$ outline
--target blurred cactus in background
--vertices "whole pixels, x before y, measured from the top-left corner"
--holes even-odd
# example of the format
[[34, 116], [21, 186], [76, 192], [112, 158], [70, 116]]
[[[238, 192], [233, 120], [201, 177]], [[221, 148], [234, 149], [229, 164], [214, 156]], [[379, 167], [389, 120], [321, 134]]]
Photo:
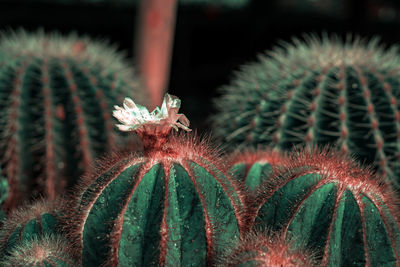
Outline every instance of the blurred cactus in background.
[[364, 41], [356, 37], [343, 42], [337, 38], [306, 36], [304, 41], [295, 38], [292, 43], [286, 43], [260, 56], [258, 62], [244, 66], [229, 85], [222, 88], [223, 96], [215, 101], [219, 111], [213, 118], [216, 135], [232, 146], [246, 147], [271, 144], [281, 148], [288, 149], [297, 144], [336, 144], [340, 149], [354, 154], [362, 161], [373, 163], [381, 175], [388, 177], [397, 186], [400, 172], [398, 161], [400, 157], [400, 114], [398, 101], [400, 97], [400, 58], [396, 47], [385, 49], [376, 39]]
[[2, 175], [2, 171], [0, 166], [0, 230], [1, 228], [2, 222], [5, 218], [5, 214], [4, 212], [1, 208], [4, 203], [8, 197], [9, 189], [8, 183], [4, 176]]
[[135, 96], [141, 104], [146, 104], [146, 93], [140, 88], [133, 69], [125, 60], [123, 55], [117, 52], [115, 47], [110, 46], [103, 42], [93, 41], [86, 37], [79, 37], [74, 34], [64, 37], [56, 33], [46, 34], [42, 31], [31, 33], [21, 31], [2, 33], [0, 41], [0, 147], [2, 152], [0, 159], [4, 175], [7, 179], [10, 187], [9, 197], [5, 204], [7, 208], [11, 208], [22, 202], [41, 193], [51, 199], [75, 183], [77, 177], [87, 172], [97, 157], [120, 143], [123, 135], [116, 131], [111, 113], [113, 105], [128, 95]]

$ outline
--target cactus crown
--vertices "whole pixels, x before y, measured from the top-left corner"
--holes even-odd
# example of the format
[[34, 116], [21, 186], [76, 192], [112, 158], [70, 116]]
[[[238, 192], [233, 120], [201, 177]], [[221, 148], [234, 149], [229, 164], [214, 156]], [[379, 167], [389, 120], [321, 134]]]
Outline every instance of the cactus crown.
[[119, 69], [129, 75], [129, 70], [125, 71], [125, 55], [117, 51], [117, 46], [108, 44], [106, 40], [94, 40], [86, 36], [80, 36], [76, 33], [71, 33], [66, 37], [57, 32], [45, 33], [43, 29], [36, 32], [31, 33], [21, 29], [16, 31], [6, 31], [1, 33], [0, 37], [1, 41], [0, 46], [0, 50], [7, 51], [9, 55], [28, 56], [40, 58], [52, 57], [57, 58], [72, 58], [81, 62], [87, 61], [94, 62], [101, 62], [110, 69]]
[[221, 266], [248, 266], [258, 266], [262, 267], [271, 266], [289, 266], [293, 267], [300, 266], [305, 266], [309, 267], [316, 266], [315, 256], [312, 252], [300, 247], [293, 242], [285, 240], [285, 237], [277, 233], [267, 233], [251, 231], [246, 236], [242, 238], [239, 244], [235, 247], [226, 251], [215, 261]]
[[167, 139], [172, 128], [178, 131], [178, 127], [187, 131], [192, 131], [188, 128], [189, 124], [189, 121], [185, 115], [178, 113], [181, 103], [180, 99], [167, 93], [163, 100], [161, 108], [156, 107], [150, 114], [146, 107], [135, 104], [133, 100], [126, 97], [123, 103], [123, 108], [116, 106], [112, 116], [116, 117], [122, 124], [115, 125], [122, 131], [135, 131], [141, 138], [146, 152], [147, 151], [161, 148]]
[[393, 68], [398, 69], [399, 58], [397, 46], [393, 46], [388, 49], [381, 45], [379, 38], [375, 37], [369, 41], [358, 36], [348, 35], [344, 42], [337, 36], [330, 37], [326, 34], [323, 34], [321, 39], [315, 35], [304, 35], [304, 41], [298, 38], [293, 38], [291, 42], [281, 42], [281, 46], [277, 47], [266, 55], [274, 62], [271, 65], [277, 64], [275, 67], [285, 67], [291, 69], [297, 68], [297, 62], [304, 66], [308, 66], [313, 68], [318, 67], [322, 67], [322, 69], [345, 66], [347, 65], [354, 66], [379, 66], [382, 68]]

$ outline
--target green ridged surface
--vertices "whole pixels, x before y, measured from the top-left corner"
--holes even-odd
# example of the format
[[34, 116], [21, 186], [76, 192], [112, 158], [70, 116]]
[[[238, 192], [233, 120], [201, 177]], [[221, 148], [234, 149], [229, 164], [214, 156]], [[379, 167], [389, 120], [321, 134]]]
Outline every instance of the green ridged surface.
[[[123, 98], [129, 96], [134, 97], [141, 104], [146, 104], [146, 93], [141, 91], [133, 69], [122, 54], [116, 52], [115, 48], [105, 43], [74, 35], [63, 36], [56, 34], [46, 34], [42, 32], [30, 33], [20, 31], [16, 33], [3, 33], [0, 45], [0, 148], [2, 152], [0, 159], [3, 173], [10, 182], [12, 203], [7, 204], [12, 206], [31, 198], [32, 192], [54, 198], [55, 194], [63, 193], [65, 188], [75, 184], [76, 178], [87, 172], [96, 159], [111, 148], [126, 141], [126, 134], [117, 130], [111, 114], [115, 103], [122, 102]], [[46, 184], [47, 180], [53, 180], [51, 184]]]
[[244, 163], [238, 163], [231, 167], [230, 171], [233, 175], [233, 177], [237, 179], [241, 182], [245, 184], [246, 188], [251, 191], [254, 191], [258, 189], [262, 183], [266, 181], [268, 177], [272, 170], [272, 166], [268, 163], [264, 162], [255, 162], [251, 165]]
[[14, 248], [39, 237], [44, 235], [51, 234], [55, 234], [57, 231], [57, 227], [58, 223], [57, 218], [53, 215], [48, 213], [44, 213], [37, 219], [30, 219], [27, 223], [18, 225], [15, 230], [9, 233], [9, 237], [6, 244], [1, 244], [2, 248], [4, 248], [0, 253], [0, 255], [8, 255]]
[[[91, 209], [88, 217], [84, 224], [83, 239], [83, 266], [97, 266], [110, 263], [111, 243], [117, 251], [116, 257], [119, 266], [159, 266], [161, 257], [165, 260], [165, 266], [205, 266], [209, 262], [210, 252], [207, 248], [206, 227], [206, 214], [212, 228], [213, 234], [211, 242], [215, 254], [223, 251], [224, 245], [234, 243], [239, 236], [238, 223], [233, 206], [229, 197], [213, 175], [197, 163], [188, 161], [189, 173], [184, 167], [177, 163], [173, 163], [169, 170], [169, 177], [165, 176], [163, 163], [154, 164], [142, 177], [137, 177], [141, 164], [131, 166], [113, 179], [100, 194]], [[111, 222], [117, 218], [122, 218], [120, 233], [120, 237], [113, 241], [108, 238], [116, 233], [111, 224], [105, 222]], [[217, 179], [222, 179], [224, 183], [229, 183], [223, 175], [217, 174]], [[110, 177], [106, 172], [103, 177]], [[189, 176], [193, 176], [195, 184]]]
[[[259, 212], [256, 222], [258, 227], [276, 230], [287, 229], [287, 236], [294, 238], [296, 244], [303, 245], [317, 252], [328, 266], [365, 266], [367, 262], [372, 266], [396, 266], [395, 253], [400, 254], [400, 228], [395, 216], [391, 213], [386, 205], [376, 196], [369, 196], [362, 193], [355, 194], [349, 189], [345, 189], [341, 194], [336, 183], [328, 183], [316, 187], [317, 183], [320, 179], [318, 175], [310, 174], [293, 179], [280, 188], [264, 203]], [[374, 201], [379, 204], [375, 206]], [[327, 252], [323, 258], [324, 251]]]
[[292, 43], [286, 43], [260, 56], [257, 62], [245, 65], [230, 84], [221, 88], [222, 97], [214, 101], [219, 111], [213, 117], [215, 134], [231, 149], [239, 147], [254, 147], [270, 145], [284, 149], [291, 149], [294, 145], [317, 144], [321, 145], [335, 144], [341, 149], [349, 151], [362, 161], [374, 165], [382, 174], [387, 176], [395, 184], [399, 183], [400, 171], [398, 160], [400, 153], [400, 122], [399, 111], [400, 89], [399, 56], [396, 48], [383, 49], [376, 39], [364, 42], [355, 38], [346, 42], [334, 37], [322, 37], [306, 36], [304, 41], [295, 38]]

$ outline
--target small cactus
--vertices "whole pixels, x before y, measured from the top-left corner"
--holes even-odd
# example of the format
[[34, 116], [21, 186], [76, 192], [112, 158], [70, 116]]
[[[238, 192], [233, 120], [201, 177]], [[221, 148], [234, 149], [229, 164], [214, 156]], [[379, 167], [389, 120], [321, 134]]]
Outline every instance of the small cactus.
[[15, 33], [2, 33], [0, 40], [0, 151], [0, 162], [10, 187], [10, 193], [5, 205], [10, 209], [41, 194], [50, 199], [55, 199], [57, 195], [64, 192], [65, 187], [70, 187], [75, 183], [74, 179], [87, 172], [97, 157], [122, 141], [122, 135], [113, 128], [114, 123], [110, 113], [116, 101], [121, 101], [125, 95], [133, 95], [140, 100], [145, 100], [145, 93], [140, 91], [133, 70], [124, 60], [123, 56], [105, 44], [72, 34], [65, 37], [55, 34], [45, 34], [44, 32], [28, 33], [22, 30]]
[[123, 108], [115, 107], [114, 115], [122, 124], [117, 125], [121, 131], [134, 131], [140, 136], [144, 148], [143, 153], [119, 153], [101, 162], [97, 174], [84, 178], [77, 199], [80, 216], [77, 220], [78, 226], [74, 231], [82, 248], [82, 266], [99, 266], [103, 264], [110, 266], [203, 266], [210, 264], [213, 255], [218, 254], [226, 245], [233, 244], [239, 237], [241, 200], [232, 183], [223, 173], [224, 167], [216, 152], [205, 142], [199, 142], [194, 135], [176, 135], [171, 133], [172, 128], [190, 131], [188, 119], [182, 114], [178, 114], [180, 99], [167, 94], [161, 107], [149, 113], [146, 108], [135, 104], [131, 99], [125, 99]]
[[228, 250], [220, 256], [219, 254], [216, 266], [231, 267], [241, 266], [252, 267], [310, 267], [317, 266], [313, 254], [306, 250], [297, 247], [291, 242], [286, 241], [283, 237], [277, 234], [267, 234], [259, 232], [250, 232], [243, 238], [241, 240], [237, 246]]
[[8, 216], [0, 230], [0, 257], [7, 255], [17, 246], [21, 245], [28, 240], [47, 234], [54, 234], [58, 232], [58, 229], [62, 220], [61, 216], [62, 216], [60, 209], [62, 207], [61, 200], [53, 201], [52, 202], [43, 200], [39, 200], [39, 201], [21, 208], [14, 209]]
[[214, 130], [218, 136], [234, 147], [269, 145], [287, 149], [297, 144], [336, 144], [340, 149], [354, 154], [362, 161], [374, 165], [381, 175], [386, 176], [394, 184], [400, 183], [400, 169], [397, 164], [400, 157], [400, 111], [398, 107], [400, 95], [400, 68], [397, 48], [384, 49], [376, 39], [367, 42], [357, 38], [344, 42], [335, 37], [330, 38], [325, 36], [321, 39], [307, 36], [305, 42], [295, 38], [292, 44], [285, 44], [260, 56], [258, 62], [244, 66], [229, 86], [222, 87], [223, 96], [215, 101], [219, 111], [214, 117]]
[[285, 161], [281, 163], [282, 169], [275, 172], [273, 177], [263, 185], [263, 192], [259, 199], [255, 222], [256, 227], [267, 228], [273, 231], [282, 231], [286, 237], [294, 237], [297, 244], [303, 244], [318, 253], [318, 258], [320, 266], [398, 266], [400, 262], [400, 225], [397, 206], [398, 202], [389, 186], [373, 174], [371, 170], [360, 167], [357, 163], [340, 153], [326, 149], [304, 149], [291, 152]]
[[1, 208], [8, 196], [9, 190], [9, 188], [7, 180], [2, 175], [2, 171], [0, 166], [0, 230], [1, 228], [2, 221], [5, 219], [5, 214], [3, 210]]
[[262, 150], [260, 149], [255, 151], [251, 150], [247, 150], [236, 153], [233, 154], [230, 159], [230, 171], [233, 177], [245, 185], [247, 191], [253, 192], [257, 190], [260, 185], [264, 182], [272, 172], [274, 166], [279, 165], [279, 163], [284, 157], [280, 152], [270, 149], [266, 149]]
[[32, 239], [26, 240], [21, 244], [13, 248], [8, 255], [0, 260], [0, 265], [4, 267], [21, 267], [32, 266], [37, 267], [41, 266], [52, 267], [75, 267], [79, 266], [76, 260], [76, 256], [73, 254], [72, 245], [60, 235], [44, 235], [42, 236], [36, 236]]

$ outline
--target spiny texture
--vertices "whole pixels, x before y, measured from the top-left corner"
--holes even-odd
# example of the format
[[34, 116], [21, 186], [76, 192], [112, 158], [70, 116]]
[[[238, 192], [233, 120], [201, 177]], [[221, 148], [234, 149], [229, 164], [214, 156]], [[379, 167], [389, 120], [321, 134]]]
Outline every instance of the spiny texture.
[[243, 194], [243, 201], [245, 206], [244, 210], [244, 214], [250, 214], [243, 217], [246, 222], [246, 231], [249, 230], [254, 218], [252, 216], [258, 208], [257, 204], [255, 201], [262, 190], [262, 187], [269, 178], [273, 172], [273, 169], [279, 167], [279, 165], [285, 155], [282, 153], [271, 149], [255, 150], [248, 149], [240, 152], [234, 153], [228, 161], [230, 167], [229, 172], [232, 176], [233, 179], [237, 181], [238, 188]]
[[225, 247], [236, 242], [239, 236], [241, 201], [232, 183], [222, 172], [225, 168], [220, 161], [217, 154], [204, 142], [199, 142], [195, 137], [181, 136], [169, 136], [159, 147], [147, 150], [142, 154], [127, 153], [114, 155], [100, 163], [98, 173], [82, 181], [80, 193], [76, 198], [79, 204], [80, 216], [76, 221], [80, 225], [74, 231], [82, 248], [82, 266], [100, 266], [104, 264], [108, 266], [204, 266], [210, 263], [213, 255], [218, 253]]
[[244, 151], [238, 152], [233, 154], [229, 160], [230, 171], [233, 177], [245, 185], [246, 190], [253, 192], [257, 190], [260, 185], [268, 178], [272, 171], [274, 166], [279, 166], [279, 162], [283, 159], [284, 155], [277, 151], [271, 149], [257, 150], [251, 150], [249, 149]]
[[61, 220], [62, 215], [60, 209], [62, 206], [62, 202], [58, 200], [53, 202], [42, 200], [26, 206], [26, 207], [15, 209], [13, 211], [4, 222], [3, 226], [0, 230], [0, 258], [7, 255], [10, 255], [11, 251], [17, 246], [23, 245], [26, 242], [30, 241], [35, 238], [47, 234], [55, 234], [58, 230]]
[[267, 234], [259, 232], [250, 232], [243, 238], [241, 240], [238, 245], [233, 248], [228, 250], [223, 254], [218, 256], [218, 258], [216, 266], [231, 267], [243, 266], [250, 267], [308, 267], [317, 266], [313, 254], [304, 249], [298, 248], [291, 242], [286, 241], [283, 237], [277, 234]]
[[319, 253], [320, 266], [398, 266], [400, 262], [400, 226], [398, 208], [398, 202], [389, 186], [373, 174], [371, 170], [361, 167], [352, 160], [337, 152], [315, 149], [295, 151], [282, 163], [282, 169], [275, 172], [274, 177], [263, 186], [263, 193], [259, 199], [259, 208], [256, 214], [256, 227], [266, 228], [276, 231], [283, 230], [284, 235], [289, 238], [294, 237], [296, 244], [303, 244]]
[[40, 237], [36, 236], [34, 238], [25, 241], [21, 244], [12, 249], [9, 255], [0, 260], [1, 266], [6, 267], [57, 267], [75, 267], [79, 266], [76, 260], [70, 249], [73, 246], [67, 242], [65, 238], [57, 235], [45, 235]]
[[87, 172], [97, 156], [120, 143], [123, 135], [114, 129], [113, 120], [110, 114], [114, 103], [121, 101], [125, 95], [134, 95], [139, 102], [145, 102], [145, 93], [140, 90], [133, 70], [115, 48], [103, 42], [93, 41], [86, 37], [79, 37], [74, 34], [64, 37], [55, 33], [46, 35], [44, 32], [28, 33], [22, 30], [15, 33], [2, 33], [0, 43], [0, 152], [0, 161], [10, 186], [10, 196], [5, 205], [10, 209], [33, 195], [42, 194], [53, 200], [67, 186], [71, 186], [79, 176]]
[[271, 144], [286, 149], [296, 144], [337, 144], [342, 150], [352, 152], [362, 161], [375, 164], [383, 176], [387, 175], [393, 183], [397, 184], [400, 172], [398, 161], [400, 157], [400, 114], [399, 110], [400, 88], [399, 58], [396, 46], [386, 50], [375, 38], [368, 42], [355, 38], [343, 42], [337, 38], [306, 36], [304, 41], [295, 38], [291, 44], [285, 43], [280, 47], [261, 55], [258, 62], [244, 66], [229, 86], [222, 88], [223, 97], [215, 101], [219, 111], [214, 117], [214, 126], [216, 134], [227, 141], [230, 145], [237, 147]]

